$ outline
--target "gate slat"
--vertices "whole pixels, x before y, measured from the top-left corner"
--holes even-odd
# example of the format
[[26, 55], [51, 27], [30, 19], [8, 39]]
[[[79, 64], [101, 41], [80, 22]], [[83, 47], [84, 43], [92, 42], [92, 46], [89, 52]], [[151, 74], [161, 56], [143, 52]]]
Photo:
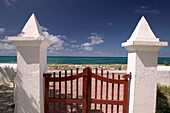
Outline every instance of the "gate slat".
[[126, 79], [126, 84], [124, 84], [124, 99], [122, 99], [126, 102], [125, 103], [123, 107], [123, 113], [127, 113], [128, 109], [128, 88], [129, 82], [126, 77], [125, 81]]
[[[71, 100], [73, 95], [73, 90], [72, 83], [73, 81], [71, 79]], [[71, 113], [73, 113], [73, 104], [71, 102]], [[73, 69], [71, 69], [71, 76], [73, 76]]]
[[[118, 84], [117, 95], [117, 100], [119, 100], [120, 88], [120, 84]], [[117, 113], [119, 113], [119, 105], [117, 105]], [[120, 80], [120, 75], [118, 75], [118, 80]]]
[[[59, 99], [61, 99], [61, 81], [59, 81]], [[61, 113], [61, 102], [59, 102], [59, 113]], [[59, 71], [59, 78], [61, 78], [61, 71]]]
[[[114, 100], [114, 83], [112, 83], [112, 100]], [[111, 113], [113, 113], [113, 104], [111, 107]], [[112, 78], [114, 81], [114, 73], [112, 73]]]
[[45, 113], [49, 113], [50, 108], [49, 99], [49, 81], [46, 77], [45, 80]]
[[[84, 75], [83, 78], [83, 92], [82, 90], [83, 94], [83, 100], [84, 100], [82, 108], [82, 113], [86, 113], [86, 105], [87, 91], [87, 76]], [[85, 68], [83, 71], [84, 74], [85, 70]]]
[[[65, 99], [67, 99], [67, 81], [65, 81]], [[67, 113], [67, 103], [65, 101], [65, 113]], [[65, 70], [65, 77], [67, 77], [67, 70]]]
[[86, 97], [87, 101], [87, 113], [90, 113], [91, 111], [91, 86], [92, 88], [91, 81], [92, 81], [91, 78], [91, 73], [92, 73], [90, 68], [86, 68], [86, 70], [87, 76], [86, 74], [87, 78], [87, 99]]
[[[55, 80], [53, 83], [53, 98], [55, 98], [55, 93], [56, 95], [55, 90], [56, 90], [55, 85]], [[56, 105], [54, 101], [53, 106], [53, 113], [55, 113], [55, 105]], [[54, 79], [56, 74], [56, 73], [54, 71], [53, 76]]]
[[[103, 81], [101, 81], [101, 99], [102, 99], [103, 87]], [[102, 104], [100, 104], [100, 113], [102, 113]], [[101, 70], [101, 75], [103, 78], [103, 70]]]
[[[95, 99], [97, 99], [97, 79], [95, 79]], [[96, 67], [96, 74], [98, 74], [98, 71], [97, 73], [98, 69]], [[95, 103], [95, 113], [96, 113], [96, 107], [97, 105]]]
[[[106, 90], [106, 100], [108, 100], [108, 83], [107, 81]], [[108, 104], [106, 104], [106, 113], [107, 113], [108, 109]], [[107, 70], [107, 78], [109, 78], [109, 72]]]
[[[76, 94], [77, 92], [76, 97], [78, 100], [78, 80], [80, 79], [77, 79], [76, 87], [77, 91]], [[76, 109], [76, 113], [78, 113], [79, 108], [78, 107], [78, 102], [76, 105], [77, 111]], [[76, 74], [78, 74], [78, 68], [76, 68]]]

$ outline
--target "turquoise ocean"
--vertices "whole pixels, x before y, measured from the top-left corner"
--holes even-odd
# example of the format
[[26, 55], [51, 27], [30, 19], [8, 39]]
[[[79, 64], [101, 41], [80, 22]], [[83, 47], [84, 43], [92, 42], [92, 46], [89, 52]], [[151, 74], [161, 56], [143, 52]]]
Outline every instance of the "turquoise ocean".
[[[57, 60], [58, 64], [127, 64], [127, 57], [56, 57], [48, 56], [47, 59], [47, 63], [50, 64], [54, 64]], [[15, 56], [0, 56], [0, 63], [17, 63], [17, 57]], [[170, 65], [170, 58], [158, 58], [158, 64], [164, 64], [164, 61], [167, 61]]]

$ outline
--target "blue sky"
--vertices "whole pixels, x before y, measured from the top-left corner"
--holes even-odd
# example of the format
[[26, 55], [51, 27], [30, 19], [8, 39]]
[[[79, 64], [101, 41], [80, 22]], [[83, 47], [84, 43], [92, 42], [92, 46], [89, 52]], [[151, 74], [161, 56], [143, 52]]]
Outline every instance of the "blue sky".
[[[151, 27], [155, 35], [162, 41], [166, 41], [170, 43], [170, 0], [1, 0], [0, 3], [0, 56], [8, 55], [16, 55], [16, 50], [15, 46], [11, 43], [7, 41], [7, 36], [13, 36], [19, 34], [24, 26], [26, 22], [33, 12], [36, 16], [42, 28], [45, 35], [46, 36], [54, 41], [54, 44], [48, 48], [48, 55], [61, 56], [83, 56], [118, 57], [123, 57], [127, 56], [127, 52], [124, 48], [120, 46], [122, 42], [124, 42], [129, 39], [132, 33], [141, 17], [141, 16], [145, 16]], [[170, 46], [163, 48], [159, 53], [159, 57], [170, 57]]]

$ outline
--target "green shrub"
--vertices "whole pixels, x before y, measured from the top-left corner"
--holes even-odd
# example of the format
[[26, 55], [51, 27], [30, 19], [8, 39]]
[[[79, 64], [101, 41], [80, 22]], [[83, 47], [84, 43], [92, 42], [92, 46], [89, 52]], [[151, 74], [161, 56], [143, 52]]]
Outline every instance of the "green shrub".
[[56, 61], [55, 64], [56, 65], [59, 63]]
[[170, 86], [166, 86], [158, 84], [157, 87], [157, 96], [156, 109], [156, 113], [170, 113]]
[[166, 62], [168, 61], [164, 61], [164, 65], [167, 66], [168, 66], [170, 65]]
[[13, 74], [11, 79], [10, 77], [10, 82], [13, 83], [14, 81], [14, 76]]
[[118, 70], [121, 70], [121, 66], [120, 67], [119, 65]]
[[109, 65], [113, 65], [113, 63], [108, 63], [110, 64], [106, 64]]

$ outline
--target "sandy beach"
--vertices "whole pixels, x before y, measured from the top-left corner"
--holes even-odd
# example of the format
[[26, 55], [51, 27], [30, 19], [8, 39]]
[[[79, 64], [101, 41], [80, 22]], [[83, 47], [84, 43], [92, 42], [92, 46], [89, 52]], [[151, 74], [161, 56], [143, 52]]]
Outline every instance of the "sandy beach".
[[49, 65], [51, 64], [48, 64], [47, 69], [50, 70], [67, 70], [79, 68], [81, 70], [82, 70], [87, 67], [89, 67], [93, 70], [97, 68], [99, 70], [103, 69], [104, 70], [127, 70], [127, 65], [125, 64], [112, 64], [108, 65], [104, 64], [96, 65], [87, 65], [89, 64], [84, 65], [80, 65], [66, 64], [56, 64], [58, 65], [53, 64]]
[[14, 113], [14, 109], [13, 98], [13, 86], [11, 85], [0, 85], [0, 113]]

